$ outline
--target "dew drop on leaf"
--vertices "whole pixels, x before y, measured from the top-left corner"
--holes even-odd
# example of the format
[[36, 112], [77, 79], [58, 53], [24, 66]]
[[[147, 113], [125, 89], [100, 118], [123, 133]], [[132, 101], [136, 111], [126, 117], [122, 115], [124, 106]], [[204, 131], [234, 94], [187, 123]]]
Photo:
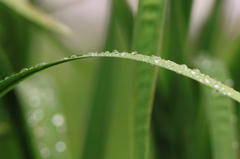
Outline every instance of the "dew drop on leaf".
[[218, 89], [220, 88], [221, 84], [221, 82], [216, 82], [214, 85], [215, 88]]
[[65, 57], [61, 58], [61, 60], [65, 60], [70, 59], [68, 57]]
[[120, 56], [125, 56], [126, 53], [124, 52], [120, 54], [122, 55]]
[[210, 82], [208, 78], [206, 75], [207, 78], [204, 79], [205, 83], [210, 84]]
[[39, 67], [45, 65], [47, 63], [43, 62], [41, 62], [35, 65], [37, 66], [34, 67]]
[[138, 54], [137, 51], [135, 51], [130, 54], [134, 55], [137, 55]]
[[156, 63], [154, 64], [159, 64], [159, 60], [156, 59], [154, 62]]
[[24, 72], [28, 70], [28, 68], [23, 68], [20, 72], [20, 73]]
[[77, 58], [77, 55], [71, 55], [70, 57], [71, 59], [76, 58]]

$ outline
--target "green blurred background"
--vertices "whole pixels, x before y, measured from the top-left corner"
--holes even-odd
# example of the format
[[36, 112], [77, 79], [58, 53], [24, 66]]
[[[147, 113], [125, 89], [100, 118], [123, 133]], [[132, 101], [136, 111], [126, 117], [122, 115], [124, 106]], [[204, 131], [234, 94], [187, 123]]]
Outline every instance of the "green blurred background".
[[[23, 82], [13, 91], [9, 93], [0, 100], [0, 159], [42, 158], [99, 159], [130, 159], [132, 148], [131, 137], [132, 127], [131, 123], [132, 115], [130, 107], [136, 102], [134, 91], [136, 91], [136, 63], [129, 60], [117, 59], [94, 58], [66, 63], [49, 69], [37, 74]], [[28, 68], [40, 62], [49, 63], [74, 54], [79, 55], [90, 52], [110, 51], [114, 50], [131, 52], [136, 48], [132, 43], [137, 26], [142, 24], [135, 21], [138, 13], [138, 0], [132, 0], [33, 0], [29, 2], [21, 0], [11, 0], [16, 6], [11, 5], [8, 1], [0, 0], [0, 80], [17, 72], [24, 68]], [[175, 1], [165, 1], [164, 7], [159, 14], [163, 15], [162, 24], [161, 41], [156, 41], [159, 46], [159, 52], [161, 57], [180, 63], [186, 64], [192, 68], [200, 67], [196, 62], [210, 67], [204, 72], [239, 91], [240, 89], [239, 81], [240, 31], [240, 3], [236, 0], [221, 1], [193, 0], [179, 0]], [[231, 133], [232, 142], [229, 146], [231, 150], [219, 157], [215, 153], [220, 151], [210, 137], [215, 129], [211, 132], [212, 123], [208, 121], [208, 113], [205, 105], [214, 104], [213, 99], [208, 99], [212, 94], [206, 96], [210, 91], [196, 82], [169, 71], [160, 68], [151, 95], [153, 99], [151, 119], [150, 142], [150, 158], [165, 159], [205, 159], [238, 158], [238, 133], [239, 127], [237, 121], [240, 112], [239, 104], [219, 95], [217, 101], [224, 100], [231, 109], [227, 117], [219, 119], [218, 124], [227, 124], [226, 119], [230, 119], [234, 123], [227, 133]], [[33, 13], [38, 10], [55, 19], [44, 22], [36, 18]], [[224, 64], [223, 68], [214, 65], [214, 58]], [[70, 34], [60, 25], [56, 21], [60, 22], [65, 25], [71, 30]], [[206, 55], [209, 59], [197, 59], [202, 55]], [[35, 16], [47, 18], [40, 14]], [[152, 0], [143, 0], [147, 3]], [[146, 67], [154, 69], [151, 65]], [[148, 10], [154, 10], [154, 6]], [[22, 13], [21, 9], [27, 11]], [[151, 11], [148, 16], [151, 18]], [[222, 112], [226, 111], [225, 107]], [[144, 38], [140, 39], [144, 42]]]

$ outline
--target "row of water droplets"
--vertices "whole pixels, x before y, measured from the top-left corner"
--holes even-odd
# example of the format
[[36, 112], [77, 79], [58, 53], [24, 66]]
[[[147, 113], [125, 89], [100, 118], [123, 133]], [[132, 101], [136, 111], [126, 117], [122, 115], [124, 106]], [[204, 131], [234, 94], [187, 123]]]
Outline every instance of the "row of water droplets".
[[[12, 76], [6, 77], [5, 78], [5, 79], [0, 81], [1, 82], [8, 79], [9, 78], [16, 75], [20, 73], [22, 73], [35, 68], [38, 68], [47, 64], [48, 63], [42, 62], [38, 63], [33, 67], [20, 69], [22, 70], [19, 72], [19, 73], [11, 75]], [[70, 55], [72, 56], [68, 57], [61, 58], [61, 60], [65, 60], [74, 59], [78, 57], [80, 55]]]
[[153, 56], [148, 56], [140, 54], [139, 55], [136, 51], [131, 53], [123, 52], [119, 52], [115, 50], [112, 52], [103, 52], [99, 53], [95, 52], [96, 53], [90, 53], [82, 55], [84, 57], [98, 57], [105, 56], [112, 57], [110, 56], [117, 57], [131, 59], [148, 63], [151, 65], [155, 65], [160, 66], [173, 71], [179, 74], [181, 74], [189, 77], [213, 88], [220, 92], [224, 95], [231, 96], [234, 90], [222, 84], [221, 82], [211, 78], [209, 76], [202, 73], [197, 69], [190, 69], [184, 64], [180, 65], [175, 63], [175, 62], [169, 60], [165, 60], [160, 57], [152, 55]]
[[[79, 58], [84, 57], [114, 57], [131, 59], [148, 63], [151, 65], [157, 65], [176, 72], [176, 73], [184, 75], [196, 80], [209, 86], [216, 89], [218, 91], [225, 95], [231, 96], [234, 90], [231, 89], [225, 86], [220, 82], [213, 79], [208, 76], [203, 74], [197, 69], [190, 69], [184, 64], [180, 65], [175, 63], [175, 62], [169, 60], [165, 60], [159, 57], [154, 55], [150, 56], [139, 54], [135, 51], [131, 53], [123, 52], [119, 52], [116, 50], [112, 51], [114, 52], [109, 52], [109, 51], [97, 53], [98, 52], [91, 52], [87, 54], [79, 55], [72, 55], [69, 57], [65, 57], [60, 60], [66, 60]], [[39, 63], [34, 67], [29, 68], [25, 68], [20, 71], [20, 73], [22, 73], [31, 69], [45, 65], [47, 63], [42, 62], [40, 63]], [[9, 77], [4, 78], [8, 80]]]

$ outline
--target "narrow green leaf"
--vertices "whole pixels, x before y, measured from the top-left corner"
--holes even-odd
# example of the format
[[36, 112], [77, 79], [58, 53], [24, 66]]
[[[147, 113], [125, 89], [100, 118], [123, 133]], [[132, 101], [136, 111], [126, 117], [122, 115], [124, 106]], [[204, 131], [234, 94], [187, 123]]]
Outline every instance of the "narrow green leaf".
[[70, 29], [64, 25], [58, 22], [46, 14], [42, 12], [29, 3], [28, 1], [24, 0], [0, 0], [0, 4], [2, 4], [4, 5], [13, 11], [27, 19], [43, 27], [52, 31], [60, 33], [65, 35], [69, 35], [70, 33]]
[[[213, 154], [213, 159], [234, 159], [238, 158], [238, 153], [237, 149], [239, 144], [237, 140], [237, 131], [236, 118], [235, 109], [233, 101], [225, 96], [223, 96], [217, 91], [202, 85], [201, 88], [203, 102], [202, 104], [205, 108], [209, 125], [211, 143]], [[224, 65], [222, 61], [211, 58], [207, 56], [200, 56], [198, 59], [198, 66], [203, 72], [208, 74], [221, 81], [225, 81], [229, 80], [229, 73], [227, 69]], [[215, 87], [216, 88], [220, 87], [216, 82]]]
[[[120, 61], [109, 59], [99, 59], [98, 66], [96, 70], [96, 75], [94, 78], [94, 89], [91, 96], [91, 101], [89, 105], [89, 116], [87, 122], [86, 135], [84, 138], [84, 145], [83, 150], [81, 154], [81, 159], [105, 159], [110, 150], [108, 148], [109, 144], [109, 140], [110, 134], [112, 130], [112, 121], [114, 117], [113, 115], [116, 105], [115, 103], [117, 98], [116, 97], [117, 92], [115, 91], [118, 89], [116, 83], [119, 78], [119, 66], [124, 61]], [[128, 7], [125, 0], [113, 0], [112, 3], [110, 22], [109, 23], [107, 37], [105, 44], [105, 50], [122, 49], [123, 47], [121, 40], [125, 43], [126, 49], [130, 50], [130, 43], [132, 32], [132, 16]], [[109, 98], [104, 98], [107, 96]]]
[[12, 89], [19, 83], [36, 73], [41, 71], [47, 68], [63, 63], [79, 59], [81, 59], [93, 57], [105, 57], [122, 58], [127, 59], [144, 62], [150, 64], [150, 65], [154, 65], [162, 67], [183, 75], [197, 81], [218, 91], [224, 95], [228, 96], [233, 99], [239, 102], [240, 102], [240, 93], [233, 89], [221, 83], [221, 82], [209, 77], [208, 75], [203, 74], [197, 69], [190, 69], [184, 64], [180, 65], [172, 61], [166, 60], [163, 59], [157, 56], [150, 56], [139, 54], [136, 52], [129, 53], [125, 52], [121, 53], [115, 50], [111, 53], [107, 51], [107, 52], [96, 53], [91, 53], [80, 55], [72, 55], [72, 56], [68, 58], [66, 57], [58, 61], [46, 64], [44, 63], [40, 63], [35, 66], [36, 67], [26, 68], [24, 69], [20, 72], [16, 74], [9, 77], [6, 77], [4, 80], [0, 81], [0, 97], [1, 97]]
[[[156, 80], [158, 69], [156, 68], [152, 68], [143, 64], [139, 64], [136, 69], [137, 69], [137, 73], [135, 81], [136, 85], [136, 89], [135, 96], [136, 97], [133, 111], [134, 115], [133, 128], [133, 158], [140, 159], [144, 159], [149, 158], [149, 154], [150, 122], [152, 107], [153, 99], [155, 90]], [[159, 55], [163, 28], [164, 17], [166, 9], [167, 0], [139, 0], [138, 12], [136, 18], [134, 30], [133, 43], [133, 49], [137, 50], [145, 55]]]

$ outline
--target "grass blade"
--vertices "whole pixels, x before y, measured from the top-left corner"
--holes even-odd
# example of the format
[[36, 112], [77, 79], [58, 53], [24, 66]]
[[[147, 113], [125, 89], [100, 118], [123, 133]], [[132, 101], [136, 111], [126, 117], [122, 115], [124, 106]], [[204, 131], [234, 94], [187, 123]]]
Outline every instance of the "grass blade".
[[[1, 143], [0, 147], [1, 151], [0, 153], [2, 158], [32, 158], [33, 156], [31, 152], [31, 145], [28, 141], [28, 134], [26, 134], [26, 129], [20, 107], [18, 98], [17, 98], [15, 93], [14, 91], [10, 91], [5, 97], [0, 99], [0, 116], [1, 116], [0, 120], [2, 127], [1, 125], [2, 130]], [[0, 69], [0, 75], [1, 77], [6, 76], [12, 73], [13, 72], [13, 68], [12, 68], [4, 50], [0, 47], [0, 67], [5, 69]], [[7, 115], [10, 114], [10, 116]]]
[[20, 72], [16, 74], [9, 77], [6, 77], [4, 80], [0, 81], [0, 97], [1, 97], [12, 89], [18, 84], [29, 77], [36, 73], [53, 66], [63, 63], [75, 60], [94, 57], [105, 57], [120, 58], [127, 59], [144, 62], [153, 65], [157, 66], [162, 67], [195, 80], [218, 91], [224, 95], [228, 96], [233, 99], [239, 102], [240, 102], [240, 93], [233, 89], [221, 83], [221, 82], [209, 77], [208, 75], [203, 74], [197, 69], [190, 69], [184, 64], [180, 65], [174, 62], [167, 60], [165, 60], [157, 56], [150, 56], [139, 54], [135, 52], [129, 53], [124, 52], [120, 53], [117, 51], [115, 51], [111, 53], [107, 51], [108, 52], [95, 53], [91, 53], [80, 55], [73, 55], [69, 58], [66, 57], [58, 61], [46, 64], [44, 63], [40, 63], [35, 66], [28, 69], [26, 68], [24, 69]]
[[[204, 104], [201, 104], [205, 107], [207, 115], [207, 119], [209, 123], [210, 137], [212, 146], [213, 156], [214, 159], [234, 159], [238, 158], [237, 151], [238, 145], [237, 136], [237, 132], [236, 117], [234, 104], [231, 99], [221, 95], [216, 91], [204, 86], [201, 86], [202, 96]], [[221, 81], [225, 81], [229, 79], [229, 74], [227, 69], [221, 61], [205, 56], [201, 56], [198, 60], [198, 65], [203, 72], [208, 74], [212, 76]], [[206, 65], [207, 61], [210, 64]]]
[[[111, 129], [110, 128], [112, 123], [114, 110], [116, 105], [114, 100], [116, 96], [117, 85], [116, 84], [119, 74], [118, 70], [120, 63], [114, 59], [100, 59], [96, 73], [94, 90], [91, 97], [91, 101], [89, 113], [89, 119], [87, 126], [86, 135], [84, 139], [84, 145], [83, 150], [81, 156], [82, 159], [101, 159], [105, 158], [109, 150], [107, 148]], [[118, 48], [118, 49], [122, 48], [120, 43], [121, 37], [119, 37], [118, 31], [121, 31], [123, 34], [124, 41], [127, 48], [129, 51], [130, 46], [129, 42], [131, 38], [132, 26], [132, 16], [128, 7], [125, 0], [113, 0], [112, 2], [111, 15], [109, 25], [108, 33], [105, 45], [105, 50], [112, 50]]]
[[[137, 73], [135, 81], [136, 85], [136, 90], [135, 94], [136, 97], [133, 111], [134, 115], [133, 128], [133, 158], [140, 159], [148, 158], [149, 156], [150, 121], [154, 94], [157, 74], [158, 72], [157, 68], [152, 68], [143, 64], [139, 64], [136, 69], [137, 69]], [[162, 30], [166, 8], [166, 0], [140, 0], [139, 3], [138, 12], [136, 18], [134, 31], [133, 42], [133, 49], [137, 50], [145, 55], [158, 55], [160, 51], [160, 47], [162, 35]]]
[[16, 13], [33, 22], [39, 25], [40, 26], [52, 31], [60, 33], [65, 35], [69, 35], [70, 33], [70, 32], [69, 28], [62, 24], [58, 22], [46, 14], [42, 12], [37, 9], [27, 1], [23, 0], [1, 0], [0, 3], [4, 5]]

